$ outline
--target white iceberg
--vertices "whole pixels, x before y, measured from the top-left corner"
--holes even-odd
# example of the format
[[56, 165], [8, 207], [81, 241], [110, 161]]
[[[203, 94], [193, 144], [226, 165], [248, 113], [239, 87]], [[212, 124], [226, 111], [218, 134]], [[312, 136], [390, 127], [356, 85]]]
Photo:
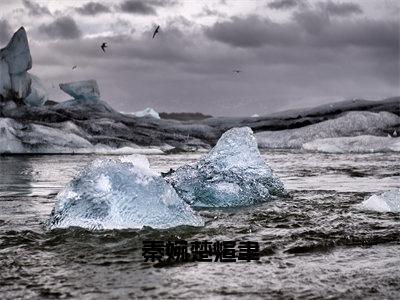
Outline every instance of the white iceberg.
[[106, 159], [93, 161], [55, 197], [57, 201], [48, 223], [51, 230], [57, 228], [80, 227], [93, 230], [102, 229], [116, 229], [135, 228], [139, 229], [145, 226], [161, 229], [182, 225], [203, 226], [204, 222], [177, 194], [173, 188], [160, 176], [148, 169], [148, 163], [137, 159], [126, 158], [122, 161]]
[[392, 113], [384, 112], [375, 113], [366, 111], [351, 111], [337, 118], [306, 126], [297, 129], [293, 129], [276, 131], [267, 131], [256, 133], [257, 140], [260, 148], [301, 148], [303, 144], [310, 142], [317, 139], [321, 139], [339, 137], [365, 135], [375, 135], [378, 131], [400, 123], [400, 117]]
[[60, 88], [66, 93], [73, 97], [74, 99], [83, 101], [88, 100], [98, 100], [100, 96], [100, 93], [98, 85], [96, 81], [97, 80], [86, 80], [84, 81], [79, 81], [67, 83], [63, 83], [59, 84]]
[[281, 196], [285, 194], [284, 186], [278, 177], [274, 175], [271, 169], [261, 156], [258, 149], [256, 140], [251, 129], [248, 127], [230, 129], [223, 134], [214, 148], [193, 166], [187, 165], [179, 168], [171, 174], [166, 175], [166, 180], [172, 184], [178, 193], [185, 201], [194, 206], [205, 207], [219, 207], [242, 206], [249, 205], [269, 200], [277, 196]]
[[360, 136], [319, 139], [303, 144], [303, 149], [313, 151], [329, 153], [363, 153], [386, 152], [400, 152], [400, 138], [384, 137], [365, 135]]
[[387, 191], [379, 195], [374, 194], [357, 206], [359, 208], [364, 210], [368, 210], [380, 212], [396, 212], [394, 213], [400, 212], [400, 189], [393, 190]]
[[152, 108], [146, 108], [146, 109], [132, 113], [132, 115], [136, 116], [137, 117], [150, 117], [158, 119], [160, 119], [159, 113]]

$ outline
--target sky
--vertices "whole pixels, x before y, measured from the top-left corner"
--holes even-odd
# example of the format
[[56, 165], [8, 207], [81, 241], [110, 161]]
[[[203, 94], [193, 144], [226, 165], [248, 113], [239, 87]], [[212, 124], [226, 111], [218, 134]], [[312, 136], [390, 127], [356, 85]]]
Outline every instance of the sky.
[[[400, 56], [399, 47], [400, 25], [400, 0], [351, 0], [347, 1], [291, 0], [123, 0], [116, 1], [50, 0], [0, 0], [0, 47], [5, 47], [11, 36], [19, 27], [24, 26], [27, 31], [33, 62], [31, 72], [41, 78], [49, 92], [50, 99], [62, 101], [70, 98], [58, 88], [58, 83], [90, 79], [98, 80], [102, 99], [119, 111], [132, 112], [151, 107], [160, 112], [200, 112], [217, 116], [244, 116], [269, 113], [287, 109], [307, 107], [346, 99], [361, 98], [375, 100], [400, 95]], [[158, 24], [161, 29], [153, 40], [152, 35]], [[104, 42], [108, 43], [105, 54], [99, 46]]]

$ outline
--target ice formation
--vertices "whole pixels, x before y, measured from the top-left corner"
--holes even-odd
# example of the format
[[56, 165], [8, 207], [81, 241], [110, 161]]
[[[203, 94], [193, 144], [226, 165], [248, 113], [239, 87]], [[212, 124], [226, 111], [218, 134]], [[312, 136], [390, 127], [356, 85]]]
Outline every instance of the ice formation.
[[147, 108], [141, 111], [134, 112], [133, 115], [137, 117], [150, 117], [158, 119], [160, 119], [160, 117], [157, 111], [156, 111], [152, 108]]
[[379, 195], [373, 195], [368, 198], [358, 205], [358, 208], [366, 210], [370, 210], [380, 212], [400, 212], [400, 189], [393, 190], [387, 191]]
[[365, 111], [351, 111], [335, 119], [329, 120], [295, 129], [275, 131], [266, 131], [258, 133], [256, 135], [260, 148], [301, 148], [303, 144], [319, 139], [339, 137], [363, 135], [373, 135], [376, 131], [396, 125], [400, 122], [400, 117], [394, 114], [387, 112], [381, 112], [377, 113]]
[[303, 149], [307, 150], [330, 153], [363, 153], [386, 152], [400, 152], [400, 138], [384, 137], [373, 136], [367, 135], [360, 135], [362, 136], [350, 137], [329, 138], [323, 139], [317, 139], [313, 141], [303, 144]]
[[271, 169], [261, 156], [258, 149], [256, 140], [251, 129], [248, 127], [230, 129], [223, 134], [214, 148], [193, 166], [187, 165], [180, 167], [173, 173], [165, 176], [166, 180], [172, 184], [179, 194], [185, 201], [194, 206], [205, 207], [218, 207], [243, 206], [265, 201], [276, 196], [285, 195], [284, 187], [279, 178], [274, 175]]
[[41, 106], [47, 101], [48, 97], [47, 91], [39, 79], [35, 76], [27, 72], [32, 66], [32, 61], [27, 36], [24, 28], [22, 26], [13, 36], [6, 47], [0, 50], [0, 98], [12, 100], [22, 100], [27, 104], [31, 106]]
[[48, 99], [48, 93], [46, 89], [40, 79], [36, 76], [32, 74], [27, 74], [30, 76], [31, 80], [31, 87], [30, 85], [31, 90], [29, 95], [22, 100], [27, 104], [27, 105], [36, 107], [44, 105], [45, 103]]
[[30, 91], [30, 78], [27, 73], [27, 70], [31, 69], [32, 65], [32, 61], [31, 57], [26, 33], [24, 28], [22, 26], [13, 36], [7, 46], [0, 50], [0, 94], [4, 99], [13, 98], [21, 99], [27, 96]]
[[152, 154], [160, 154], [164, 153], [158, 147], [141, 147], [132, 143], [128, 146], [120, 148], [112, 147], [108, 145], [100, 144], [93, 144], [87, 139], [91, 138], [80, 128], [72, 122], [69, 121], [56, 124], [57, 128], [31, 123], [25, 124], [10, 118], [0, 118], [0, 154], [9, 153], [16, 154], [37, 153], [41, 154], [45, 153], [58, 154], [64, 153], [85, 154], [89, 153], [108, 154], [131, 154], [135, 153]]
[[98, 100], [100, 96], [99, 88], [97, 83], [96, 80], [86, 80], [84, 81], [79, 81], [67, 83], [62, 83], [59, 85], [61, 89], [62, 90], [66, 93], [73, 97], [74, 99], [83, 101], [92, 100]]
[[204, 224], [200, 216], [195, 213], [190, 206], [181, 199], [170, 185], [160, 176], [156, 174], [148, 168], [149, 163], [140, 159], [125, 158], [122, 162], [108, 159], [94, 161], [89, 165], [56, 196], [57, 201], [49, 221], [50, 229], [76, 226], [93, 230], [98, 229], [109, 229], [140, 228], [147, 226], [160, 229], [173, 227], [181, 225], [203, 226]]

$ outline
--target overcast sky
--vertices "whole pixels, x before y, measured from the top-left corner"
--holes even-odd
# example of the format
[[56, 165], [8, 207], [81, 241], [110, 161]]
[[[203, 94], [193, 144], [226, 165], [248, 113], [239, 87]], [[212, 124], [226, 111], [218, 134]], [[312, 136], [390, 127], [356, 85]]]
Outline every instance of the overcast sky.
[[[263, 114], [289, 108], [296, 108], [353, 98], [378, 99], [400, 95], [399, 28], [400, 2], [396, 0], [351, 0], [347, 1], [277, 0], [145, 0], [98, 1], [64, 0], [0, 0], [0, 46], [5, 46], [14, 31], [22, 25], [26, 28], [33, 58], [32, 72], [42, 78], [53, 100], [62, 101], [69, 97], [58, 89], [58, 83], [95, 78], [99, 84], [102, 98], [120, 111], [136, 111], [150, 106], [159, 111], [196, 111], [216, 115], [242, 115]], [[159, 34], [152, 40], [152, 34], [157, 24], [161, 26]], [[105, 54], [100, 48], [101, 42], [109, 42]], [[237, 69], [244, 71], [237, 74], [232, 71]]]

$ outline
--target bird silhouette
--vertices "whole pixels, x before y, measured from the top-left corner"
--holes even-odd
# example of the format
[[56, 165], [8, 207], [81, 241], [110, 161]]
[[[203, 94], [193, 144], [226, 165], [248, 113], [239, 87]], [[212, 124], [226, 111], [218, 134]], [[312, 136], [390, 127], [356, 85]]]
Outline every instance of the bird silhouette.
[[109, 47], [108, 46], [106, 42], [103, 42], [101, 46], [101, 48], [103, 51], [104, 52], [105, 52], [105, 48]]
[[152, 37], [154, 39], [157, 33], [158, 35], [160, 27], [159, 25], [158, 25], [155, 30]]
[[73, 70], [77, 68], [77, 65], [74, 65], [72, 68]]
[[232, 71], [237, 74], [238, 74], [244, 71], [237, 69], [236, 69]]

